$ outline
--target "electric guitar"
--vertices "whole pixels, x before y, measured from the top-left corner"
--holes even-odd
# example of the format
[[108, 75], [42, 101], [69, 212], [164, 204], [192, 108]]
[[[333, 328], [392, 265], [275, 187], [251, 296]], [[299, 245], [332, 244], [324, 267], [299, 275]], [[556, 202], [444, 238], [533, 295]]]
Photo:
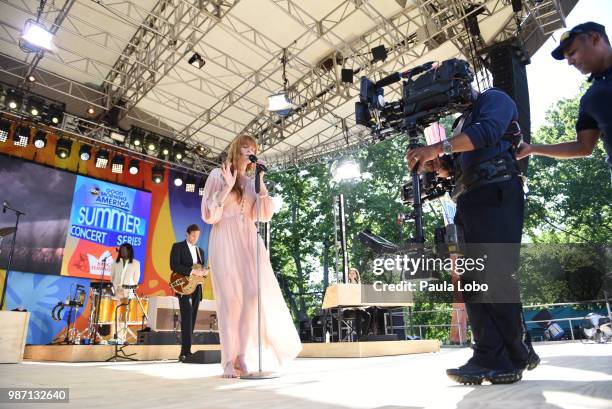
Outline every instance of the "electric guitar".
[[[202, 277], [194, 275], [186, 276], [176, 272], [171, 272], [169, 284], [172, 289], [178, 294], [183, 295], [189, 295], [193, 293], [196, 289], [198, 285], [203, 285], [206, 280], [208, 279], [210, 272], [209, 268], [205, 268], [206, 273]], [[194, 264], [192, 268], [195, 269], [201, 269], [204, 267], [199, 264]]]

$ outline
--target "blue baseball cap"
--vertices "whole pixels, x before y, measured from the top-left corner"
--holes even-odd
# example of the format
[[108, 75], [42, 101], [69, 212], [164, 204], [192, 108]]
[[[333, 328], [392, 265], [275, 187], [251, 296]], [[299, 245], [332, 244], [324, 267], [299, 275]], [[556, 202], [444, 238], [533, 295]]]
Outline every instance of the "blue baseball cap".
[[596, 32], [605, 35], [605, 28], [603, 25], [593, 22], [587, 22], [578, 25], [568, 31], [564, 32], [561, 36], [559, 45], [553, 50], [551, 54], [554, 59], [558, 60], [562, 60], [565, 58], [564, 54], [564, 50], [569, 46], [577, 35], [582, 34], [587, 34], [592, 32]]

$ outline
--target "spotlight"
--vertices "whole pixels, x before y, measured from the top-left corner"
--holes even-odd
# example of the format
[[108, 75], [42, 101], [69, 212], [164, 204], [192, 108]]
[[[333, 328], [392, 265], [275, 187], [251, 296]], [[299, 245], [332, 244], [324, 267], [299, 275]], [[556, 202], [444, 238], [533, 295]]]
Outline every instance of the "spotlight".
[[195, 52], [188, 60], [189, 64], [199, 69], [201, 69], [205, 64], [205, 62], [199, 53]]
[[143, 145], [144, 143], [144, 133], [143, 131], [136, 128], [133, 128], [131, 135], [131, 142], [134, 146], [139, 147]]
[[30, 136], [30, 128], [26, 126], [22, 126], [18, 128], [17, 127], [17, 131], [14, 134], [13, 138], [15, 146], [26, 147], [28, 144]]
[[203, 145], [200, 144], [196, 146], [195, 151], [198, 155], [203, 156], [205, 156], [210, 153], [210, 149]]
[[165, 171], [163, 167], [159, 165], [157, 165], [153, 167], [152, 172], [152, 181], [157, 184], [158, 184], [162, 183], [164, 179], [164, 175]]
[[206, 182], [208, 175], [203, 175], [198, 184], [198, 192], [199, 196], [203, 196]]
[[191, 193], [195, 192], [195, 183], [196, 185], [195, 177], [191, 176], [188, 176], [185, 183], [185, 188], [186, 192], [190, 192]]
[[134, 159], [133, 159], [131, 160], [130, 160], [128, 169], [130, 174], [133, 175], [135, 175], [139, 173], [139, 161]]
[[373, 62], [381, 61], [385, 61], [387, 57], [387, 51], [384, 45], [380, 45], [371, 49], [371, 53], [373, 57]]
[[34, 82], [36, 81], [36, 77], [33, 75], [29, 75], [27, 78], [28, 81], [30, 82]]
[[61, 138], [57, 141], [56, 146], [55, 154], [61, 159], [65, 159], [70, 156], [72, 145], [72, 140], [65, 138]]
[[106, 168], [108, 164], [109, 159], [109, 155], [107, 150], [99, 150], [96, 155], [96, 159], [95, 166], [97, 168]]
[[47, 141], [46, 132], [42, 130], [38, 130], [34, 138], [33, 143], [36, 148], [40, 149], [44, 148], [47, 144]]
[[359, 179], [361, 177], [361, 173], [359, 164], [353, 159], [348, 159], [341, 162], [337, 162], [335, 169], [332, 170], [332, 177], [335, 182], [339, 182], [349, 180]]
[[51, 125], [56, 125], [60, 124], [63, 118], [63, 106], [55, 104], [51, 104], [46, 110], [43, 114], [42, 119], [44, 123]]
[[151, 134], [147, 136], [146, 141], [146, 150], [150, 152], [155, 152], [158, 148], [158, 138]]
[[91, 148], [90, 146], [86, 144], [82, 144], [79, 150], [79, 156], [82, 161], [88, 161], [91, 157]]
[[87, 112], [90, 116], [91, 115], [95, 114], [95, 110], [94, 108], [90, 106], [87, 110]]
[[25, 23], [21, 38], [25, 41], [21, 45], [28, 50], [34, 52], [38, 52], [44, 50], [51, 50], [54, 48], [53, 41], [53, 34], [46, 30], [46, 28], [41, 24], [29, 18]]
[[28, 99], [27, 106], [27, 110], [31, 115], [36, 117], [37, 116], [42, 115], [44, 106], [44, 102], [42, 99], [32, 96], [31, 95]]
[[111, 139], [119, 144], [124, 144], [126, 140], [126, 135], [122, 133], [111, 131], [110, 133], [110, 137]]
[[185, 156], [186, 149], [186, 145], [184, 143], [178, 142], [174, 145], [174, 157], [176, 161], [181, 161]]
[[112, 162], [112, 168], [111, 166], [112, 173], [116, 173], [120, 174], [123, 173], [124, 163], [125, 165], [125, 160], [124, 156], [117, 154], [113, 157]]
[[20, 92], [14, 89], [10, 89], [8, 90], [7, 91], [6, 100], [6, 104], [10, 109], [15, 110], [20, 110], [23, 102], [23, 94]]
[[184, 177], [180, 174], [177, 173], [175, 177], [173, 182], [176, 187], [179, 187], [183, 185], [184, 181]]
[[162, 140], [160, 143], [160, 156], [167, 157], [170, 153], [172, 146], [171, 142], [167, 140]]
[[268, 111], [275, 112], [281, 116], [288, 116], [295, 107], [295, 106], [291, 100], [287, 98], [286, 93], [279, 93], [281, 94], [276, 94], [268, 97]]
[[7, 141], [10, 130], [11, 123], [9, 121], [2, 119], [0, 119], [0, 142], [5, 142]]

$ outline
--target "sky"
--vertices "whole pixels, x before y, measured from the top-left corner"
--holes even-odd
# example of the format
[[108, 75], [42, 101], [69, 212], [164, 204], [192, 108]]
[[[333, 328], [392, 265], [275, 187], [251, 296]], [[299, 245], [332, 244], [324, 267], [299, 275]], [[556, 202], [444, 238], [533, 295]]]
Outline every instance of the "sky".
[[529, 88], [532, 130], [536, 129], [544, 123], [546, 111], [559, 99], [577, 96], [580, 85], [585, 78], [579, 71], [568, 65], [566, 60], [562, 61], [554, 60], [550, 54], [557, 44], [561, 34], [576, 25], [588, 21], [593, 21], [605, 25], [608, 36], [612, 37], [612, 0], [580, 0], [566, 18], [566, 28], [559, 29], [531, 58], [531, 64], [527, 66]]

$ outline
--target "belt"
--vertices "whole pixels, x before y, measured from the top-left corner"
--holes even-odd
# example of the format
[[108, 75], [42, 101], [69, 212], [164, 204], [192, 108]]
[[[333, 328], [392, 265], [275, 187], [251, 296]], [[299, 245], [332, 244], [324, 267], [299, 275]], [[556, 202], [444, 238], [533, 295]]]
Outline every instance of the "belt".
[[461, 195], [476, 188], [487, 184], [503, 182], [510, 180], [512, 176], [520, 173], [515, 159], [505, 156], [493, 158], [470, 167], [465, 172], [460, 173], [456, 181], [455, 188], [451, 194], [452, 199], [455, 200]]

